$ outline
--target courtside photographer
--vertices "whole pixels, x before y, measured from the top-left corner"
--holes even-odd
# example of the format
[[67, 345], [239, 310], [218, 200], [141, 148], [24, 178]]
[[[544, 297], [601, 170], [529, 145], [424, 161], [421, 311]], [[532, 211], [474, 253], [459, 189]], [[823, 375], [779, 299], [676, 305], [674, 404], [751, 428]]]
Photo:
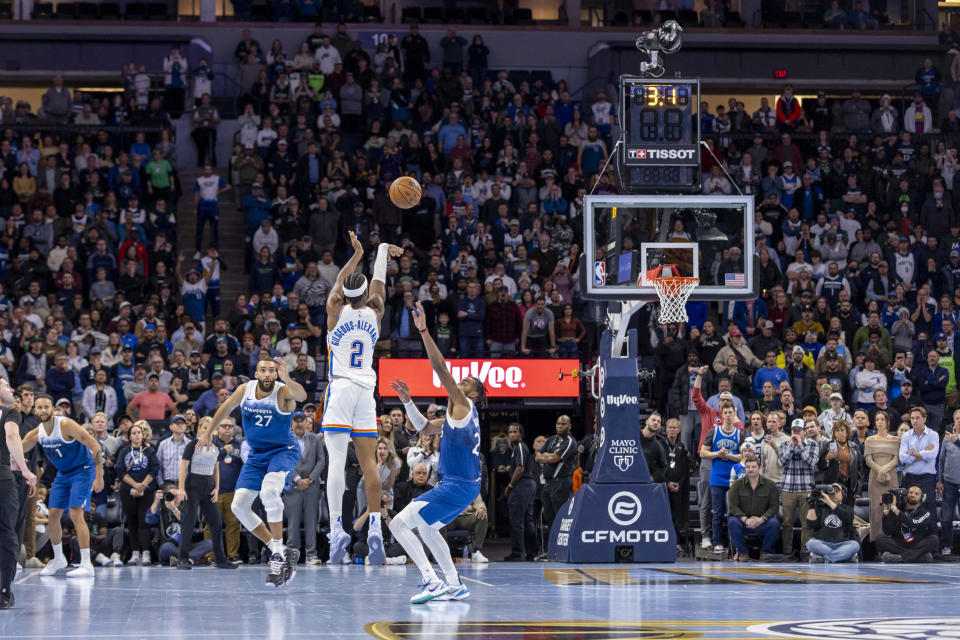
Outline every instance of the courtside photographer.
[[815, 485], [808, 499], [807, 524], [812, 532], [812, 538], [805, 545], [810, 554], [810, 563], [821, 562], [833, 563], [851, 561], [856, 562], [860, 544], [855, 538], [853, 523], [854, 515], [852, 507], [844, 503], [846, 488], [838, 482], [831, 485]]
[[916, 562], [931, 562], [938, 547], [938, 539], [935, 533], [935, 517], [924, 506], [924, 496], [920, 486], [912, 485], [906, 491], [894, 489], [883, 495], [883, 535], [876, 540], [878, 551], [882, 552], [881, 560], [885, 563]]

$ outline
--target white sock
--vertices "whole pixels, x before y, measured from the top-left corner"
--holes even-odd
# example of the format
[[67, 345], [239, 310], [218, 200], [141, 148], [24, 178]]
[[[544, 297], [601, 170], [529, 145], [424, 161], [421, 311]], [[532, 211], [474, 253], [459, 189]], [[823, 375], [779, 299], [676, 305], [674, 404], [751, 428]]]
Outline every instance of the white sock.
[[62, 542], [57, 544], [53, 544], [54, 557], [54, 561], [60, 562], [61, 561], [66, 561], [64, 554], [63, 555]]
[[460, 581], [459, 576], [452, 559], [449, 547], [443, 537], [437, 529], [428, 526], [419, 528], [420, 536], [429, 549], [445, 575], [447, 584], [456, 587], [460, 586]]
[[390, 529], [394, 536], [418, 567], [424, 580], [435, 581], [439, 579], [431, 565], [420, 541], [411, 529], [394, 518], [390, 525]]
[[369, 517], [369, 533], [381, 533], [381, 513], [371, 513]]
[[81, 566], [91, 566], [91, 561], [90, 554], [91, 552], [89, 548], [80, 548], [81, 560]]
[[272, 553], [283, 555], [285, 555], [285, 549], [282, 540], [274, 539], [270, 539], [272, 540], [268, 543], [268, 547]]
[[332, 527], [332, 532], [343, 531], [343, 527], [342, 520], [341, 516], [339, 514], [335, 517], [331, 517]]

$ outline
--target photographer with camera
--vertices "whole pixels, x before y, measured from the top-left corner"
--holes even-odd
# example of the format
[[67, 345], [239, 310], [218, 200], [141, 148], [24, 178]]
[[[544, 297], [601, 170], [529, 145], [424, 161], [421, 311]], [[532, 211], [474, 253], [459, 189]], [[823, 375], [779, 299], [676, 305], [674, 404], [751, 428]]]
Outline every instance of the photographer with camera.
[[811, 531], [812, 536], [805, 545], [811, 555], [809, 561], [830, 563], [843, 562], [856, 558], [860, 545], [854, 537], [853, 521], [854, 515], [852, 507], [845, 503], [847, 488], [838, 481], [830, 485], [816, 485], [810, 495], [806, 517], [808, 527]]
[[923, 505], [924, 496], [921, 487], [914, 484], [907, 489], [905, 497], [902, 489], [894, 489], [883, 495], [883, 535], [876, 540], [877, 549], [882, 552], [881, 560], [885, 563], [916, 562], [933, 562], [932, 554], [937, 551], [939, 541], [935, 533], [935, 518]]

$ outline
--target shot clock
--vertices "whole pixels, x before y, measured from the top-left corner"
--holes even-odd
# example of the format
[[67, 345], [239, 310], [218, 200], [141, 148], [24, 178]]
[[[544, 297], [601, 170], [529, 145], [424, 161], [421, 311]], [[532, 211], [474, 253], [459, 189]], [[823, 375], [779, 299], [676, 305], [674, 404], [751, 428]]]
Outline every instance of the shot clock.
[[625, 76], [622, 80], [622, 112], [625, 120], [622, 162], [627, 171], [630, 186], [634, 188], [667, 191], [699, 190], [700, 174], [699, 119], [700, 85], [697, 79], [654, 79]]

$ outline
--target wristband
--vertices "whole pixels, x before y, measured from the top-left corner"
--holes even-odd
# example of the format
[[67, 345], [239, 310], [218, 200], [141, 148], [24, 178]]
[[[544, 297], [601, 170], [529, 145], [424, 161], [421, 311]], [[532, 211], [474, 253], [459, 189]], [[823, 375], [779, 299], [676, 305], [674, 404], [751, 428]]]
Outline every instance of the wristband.
[[515, 488], [515, 485], [511, 483], [512, 484], [508, 484], [508, 488], [512, 489]]
[[428, 329], [424, 328], [425, 329], [419, 330], [420, 335], [428, 332]]

